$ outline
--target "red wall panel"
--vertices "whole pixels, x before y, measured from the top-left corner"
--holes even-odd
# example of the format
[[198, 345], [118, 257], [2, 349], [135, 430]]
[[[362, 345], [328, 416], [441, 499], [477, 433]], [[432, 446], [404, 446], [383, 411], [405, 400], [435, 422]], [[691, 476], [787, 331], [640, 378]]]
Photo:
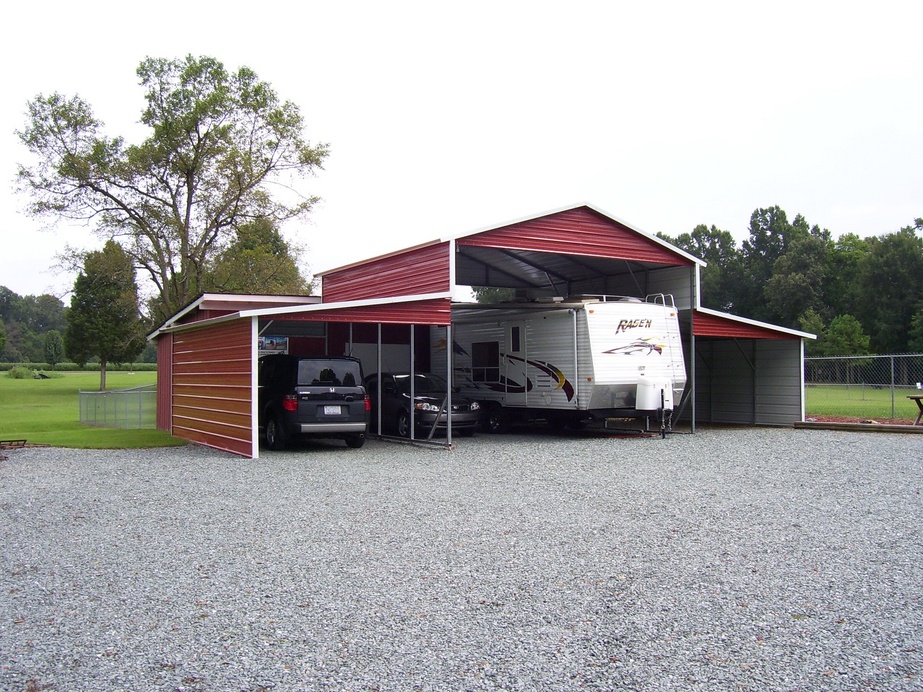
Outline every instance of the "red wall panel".
[[202, 444], [249, 457], [252, 453], [252, 327], [249, 318], [231, 322], [173, 333], [171, 415], [173, 435]]
[[396, 296], [446, 292], [450, 291], [450, 271], [449, 242], [416, 248], [351, 266], [322, 276], [322, 293], [324, 303]]

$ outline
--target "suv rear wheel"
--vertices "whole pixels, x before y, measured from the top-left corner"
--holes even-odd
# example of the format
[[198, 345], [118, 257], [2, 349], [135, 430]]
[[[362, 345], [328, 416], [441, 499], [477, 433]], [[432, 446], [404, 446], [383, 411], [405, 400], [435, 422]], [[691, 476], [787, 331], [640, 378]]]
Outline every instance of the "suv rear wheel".
[[265, 432], [266, 444], [272, 450], [279, 451], [284, 449], [287, 444], [287, 436], [284, 426], [279, 418], [277, 414], [271, 414], [266, 421]]
[[346, 444], [351, 448], [357, 449], [362, 447], [365, 442], [365, 435], [361, 433], [354, 434], [349, 434], [344, 437]]

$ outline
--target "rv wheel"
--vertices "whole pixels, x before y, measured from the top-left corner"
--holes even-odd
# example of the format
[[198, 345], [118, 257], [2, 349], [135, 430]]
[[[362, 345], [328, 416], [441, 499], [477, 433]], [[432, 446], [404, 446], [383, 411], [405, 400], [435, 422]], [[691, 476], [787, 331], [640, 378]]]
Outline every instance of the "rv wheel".
[[508, 428], [508, 417], [506, 412], [501, 405], [494, 405], [489, 408], [486, 422], [488, 432], [495, 434], [505, 433]]

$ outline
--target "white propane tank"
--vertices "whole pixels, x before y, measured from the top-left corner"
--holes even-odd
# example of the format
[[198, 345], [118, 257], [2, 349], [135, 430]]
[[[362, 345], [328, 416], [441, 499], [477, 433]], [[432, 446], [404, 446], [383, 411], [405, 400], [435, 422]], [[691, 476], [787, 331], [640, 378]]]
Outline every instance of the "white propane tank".
[[654, 411], [658, 410], [662, 407], [666, 410], [673, 410], [673, 390], [672, 383], [667, 381], [649, 380], [641, 378], [637, 385], [636, 398], [636, 409], [640, 411]]

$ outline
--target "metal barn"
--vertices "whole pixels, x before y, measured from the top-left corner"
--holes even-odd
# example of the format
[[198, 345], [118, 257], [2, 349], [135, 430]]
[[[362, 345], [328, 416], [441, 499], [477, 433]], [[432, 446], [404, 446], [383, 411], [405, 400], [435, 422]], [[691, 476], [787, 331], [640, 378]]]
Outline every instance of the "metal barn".
[[672, 294], [682, 318], [689, 383], [679, 411], [694, 429], [697, 423], [734, 423], [754, 425], [790, 425], [804, 418], [803, 340], [813, 335], [724, 314], [699, 305], [699, 272], [703, 261], [590, 205], [582, 204], [457, 236], [440, 239], [322, 273], [322, 297], [205, 295], [165, 323], [151, 335], [158, 343], [158, 426], [180, 437], [249, 457], [258, 457], [255, 375], [259, 337], [268, 334], [289, 338], [292, 352], [307, 355], [355, 353], [410, 359], [412, 369], [429, 368], [427, 331], [430, 325], [451, 327], [453, 306], [471, 285], [513, 289], [526, 300], [589, 294], [643, 297], [655, 293]]

